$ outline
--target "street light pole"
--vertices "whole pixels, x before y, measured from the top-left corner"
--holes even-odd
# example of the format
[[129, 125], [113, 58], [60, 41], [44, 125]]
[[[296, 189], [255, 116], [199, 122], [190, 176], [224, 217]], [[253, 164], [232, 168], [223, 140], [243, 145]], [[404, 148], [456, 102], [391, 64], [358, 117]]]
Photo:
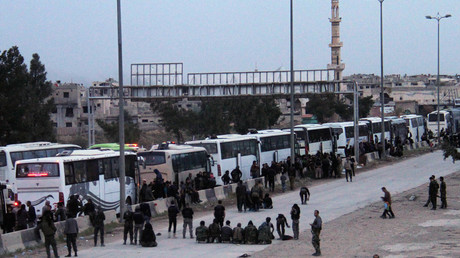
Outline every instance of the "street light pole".
[[385, 158], [386, 156], [385, 141], [385, 133], [384, 112], [384, 81], [383, 60], [383, 4], [384, 0], [378, 0], [380, 3], [380, 44], [381, 72], [381, 80], [380, 84], [381, 92], [380, 100], [381, 104], [381, 137], [380, 141], [382, 142], [382, 153], [381, 158]]
[[438, 142], [440, 138], [440, 20], [442, 19], [451, 17], [450, 13], [445, 15], [446, 16], [440, 16], [439, 11], [436, 16], [426, 16], [426, 19], [433, 19], [437, 20], [437, 78], [436, 82], [437, 86], [437, 130]]
[[118, 61], [119, 83], [119, 139], [120, 154], [119, 165], [119, 172], [120, 180], [119, 178], [120, 188], [120, 221], [123, 222], [123, 216], [125, 209], [125, 201], [126, 197], [125, 188], [125, 157], [124, 148], [125, 144], [124, 123], [124, 110], [123, 77], [122, 50], [122, 42], [121, 19], [121, 0], [117, 0], [117, 16], [118, 38]]
[[294, 165], [295, 161], [295, 152], [294, 147], [295, 143], [294, 130], [294, 77], [293, 44], [293, 0], [290, 0], [290, 125], [291, 133], [290, 137], [291, 149], [291, 165]]

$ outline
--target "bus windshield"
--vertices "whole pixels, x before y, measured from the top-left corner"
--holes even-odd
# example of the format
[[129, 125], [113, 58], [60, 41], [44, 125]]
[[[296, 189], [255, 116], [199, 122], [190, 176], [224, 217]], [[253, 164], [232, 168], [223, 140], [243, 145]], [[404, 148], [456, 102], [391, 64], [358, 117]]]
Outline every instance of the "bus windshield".
[[16, 173], [17, 178], [39, 177], [59, 177], [59, 173], [58, 164], [56, 163], [30, 163], [28, 164], [18, 164], [17, 169], [17, 175]]

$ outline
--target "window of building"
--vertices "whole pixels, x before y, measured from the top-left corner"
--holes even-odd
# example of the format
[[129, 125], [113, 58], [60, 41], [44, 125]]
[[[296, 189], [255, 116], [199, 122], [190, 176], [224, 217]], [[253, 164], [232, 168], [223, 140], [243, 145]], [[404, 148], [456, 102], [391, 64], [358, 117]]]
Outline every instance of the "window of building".
[[66, 125], [66, 127], [72, 127], [72, 123], [71, 122], [67, 122]]
[[84, 114], [88, 113], [88, 106], [83, 106], [83, 113], [86, 113]]
[[73, 108], [69, 107], [67, 109], [66, 107], [66, 112], [65, 116], [68, 117], [73, 117], [73, 115], [74, 117]]
[[98, 102], [97, 107], [101, 107], [101, 104], [99, 103]]
[[63, 95], [64, 98], [69, 98], [69, 92], [64, 92]]
[[142, 119], [143, 124], [144, 123], [148, 123], [148, 119]]

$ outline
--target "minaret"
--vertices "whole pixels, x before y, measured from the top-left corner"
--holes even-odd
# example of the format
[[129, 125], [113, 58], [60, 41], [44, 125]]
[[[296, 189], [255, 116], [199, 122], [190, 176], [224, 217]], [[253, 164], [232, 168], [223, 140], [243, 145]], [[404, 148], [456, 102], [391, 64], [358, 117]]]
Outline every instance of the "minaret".
[[[341, 18], [339, 15], [339, 0], [331, 0], [331, 6], [332, 14], [330, 19], [332, 30], [332, 42], [328, 45], [331, 49], [331, 64], [328, 65], [328, 69], [334, 69], [335, 71], [334, 75], [336, 80], [342, 80], [343, 78], [342, 72], [345, 68], [345, 64], [341, 62], [341, 47], [343, 46], [343, 42], [340, 41], [340, 26]], [[347, 89], [342, 89], [345, 90]]]

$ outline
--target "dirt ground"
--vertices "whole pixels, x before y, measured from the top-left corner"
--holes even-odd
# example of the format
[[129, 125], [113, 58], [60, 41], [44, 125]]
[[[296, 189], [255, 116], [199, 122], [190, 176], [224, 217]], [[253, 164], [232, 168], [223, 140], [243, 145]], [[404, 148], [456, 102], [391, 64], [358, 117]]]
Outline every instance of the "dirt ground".
[[[383, 210], [383, 202], [374, 203], [361, 209], [324, 224], [321, 236], [322, 257], [371, 257], [375, 254], [385, 257], [460, 257], [460, 177], [460, 171], [445, 178], [447, 186], [447, 209], [439, 209], [440, 201], [438, 197], [438, 210], [432, 210], [423, 206], [428, 198], [428, 183], [419, 187], [412, 189], [392, 197], [395, 219], [380, 219]], [[310, 256], [314, 251], [311, 242], [311, 232], [304, 232], [301, 236], [299, 241], [288, 241], [269, 247], [251, 257], [301, 257]], [[412, 196], [416, 197], [415, 201], [408, 200]]]
[[[410, 257], [431, 256], [460, 257], [460, 244], [456, 244], [460, 236], [460, 203], [458, 202], [460, 194], [460, 172], [446, 178], [449, 209], [432, 211], [422, 207], [427, 198], [427, 184], [392, 197], [393, 201], [393, 210], [396, 215], [396, 219], [388, 220], [379, 219], [383, 208], [383, 203], [375, 203], [364, 208], [324, 224], [321, 236], [322, 253], [324, 257], [371, 257], [375, 253], [388, 257]], [[272, 245], [261, 252], [257, 253], [252, 257], [300, 257], [309, 256], [315, 251], [310, 243], [312, 234], [303, 232], [299, 241], [288, 241]], [[406, 152], [404, 158], [390, 158], [384, 161], [379, 161], [357, 170], [357, 173], [364, 173], [369, 170], [389, 163], [398, 162], [425, 153], [427, 149]], [[109, 243], [120, 240], [123, 234], [121, 226], [106, 228], [105, 242]], [[46, 253], [43, 247], [39, 247], [14, 254], [10, 257], [46, 257]], [[80, 235], [77, 241], [78, 250], [93, 248], [93, 239], [92, 234]], [[209, 203], [202, 205], [194, 205], [195, 217], [199, 217], [213, 210], [214, 204]], [[151, 219], [154, 228], [167, 226], [166, 215]], [[301, 183], [310, 186], [322, 184], [334, 179], [313, 180], [308, 179]], [[62, 238], [58, 245], [58, 253], [62, 256], [67, 255], [67, 248]], [[234, 197], [224, 200], [224, 206], [229, 207], [236, 207], [236, 201]], [[421, 222], [434, 223], [440, 226], [432, 227], [419, 226]], [[272, 197], [282, 193], [278, 185]], [[413, 193], [417, 196], [416, 201], [407, 201]], [[453, 223], [454, 227], [448, 225]], [[450, 251], [441, 252], [446, 249]]]

